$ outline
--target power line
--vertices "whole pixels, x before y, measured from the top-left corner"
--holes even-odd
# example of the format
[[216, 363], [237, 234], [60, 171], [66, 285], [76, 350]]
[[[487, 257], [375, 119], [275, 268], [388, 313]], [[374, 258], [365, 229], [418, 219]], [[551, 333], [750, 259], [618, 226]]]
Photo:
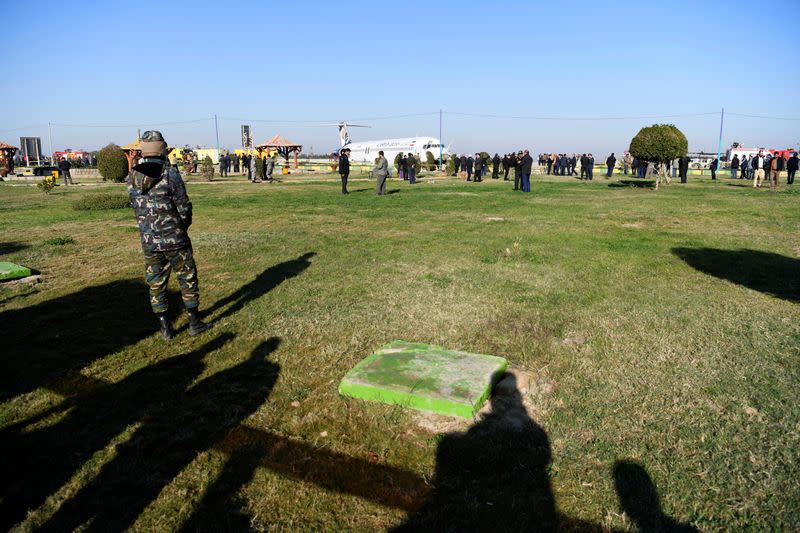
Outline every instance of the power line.
[[800, 118], [796, 117], [779, 117], [773, 116], [755, 115], [747, 114], [733, 113], [729, 112], [728, 115], [742, 117], [750, 118], [767, 119], [775, 120], [794, 121], [800, 121]]
[[19, 131], [38, 128], [43, 128], [47, 126], [46, 122], [45, 124], [38, 124], [29, 126], [14, 128], [12, 129], [0, 130], [0, 132], [4, 133], [9, 132]]
[[135, 128], [149, 126], [157, 126], [174, 125], [198, 123], [213, 120], [213, 116], [204, 118], [180, 121], [175, 121], [152, 123], [141, 123], [118, 124], [86, 124], [64, 123], [52, 123], [52, 126], [65, 127], [105, 128]]
[[[340, 119], [318, 120], [302, 120], [280, 119], [262, 119], [235, 117], [227, 117], [219, 116], [218, 120], [229, 120], [229, 121], [265, 123], [284, 124], [318, 125], [322, 123], [337, 123], [343, 121]], [[424, 116], [430, 116], [439, 115], [438, 111], [433, 112], [428, 112], [390, 115], [366, 117], [361, 117], [349, 118], [348, 121], [356, 122], [357, 121], [373, 121]]]
[[526, 116], [504, 115], [456, 112], [448, 111], [444, 111], [444, 114], [482, 118], [511, 119], [534, 120], [565, 121], [597, 121], [620, 120], [633, 120], [689, 117], [719, 115], [719, 112], [690, 113], [686, 114], [658, 115], [626, 116], [592, 117], [575, 117], [553, 116]]

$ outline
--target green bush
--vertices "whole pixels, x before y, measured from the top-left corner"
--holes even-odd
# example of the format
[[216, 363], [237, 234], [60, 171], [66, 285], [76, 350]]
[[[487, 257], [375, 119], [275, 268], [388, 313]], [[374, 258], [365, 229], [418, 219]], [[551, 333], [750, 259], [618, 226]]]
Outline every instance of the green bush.
[[112, 143], [99, 150], [97, 157], [97, 168], [103, 179], [103, 180], [117, 182], [124, 182], [128, 174], [128, 162], [125, 154], [120, 147]]
[[62, 246], [70, 244], [75, 244], [75, 239], [69, 236], [57, 236], [44, 240], [44, 244], [47, 245], [58, 246]]
[[213, 162], [210, 156], [205, 156], [201, 164], [201, 173], [208, 181], [212, 181], [215, 171]]
[[426, 164], [428, 171], [432, 171], [436, 170], [437, 165], [437, 161], [433, 154], [430, 151], [426, 151]]
[[130, 207], [130, 201], [127, 194], [119, 193], [99, 193], [85, 196], [72, 203], [73, 210], [98, 210], [121, 209]]
[[642, 128], [631, 141], [629, 150], [632, 156], [640, 160], [660, 164], [681, 157], [685, 156], [688, 150], [688, 142], [685, 136], [676, 126], [669, 124], [657, 124]]

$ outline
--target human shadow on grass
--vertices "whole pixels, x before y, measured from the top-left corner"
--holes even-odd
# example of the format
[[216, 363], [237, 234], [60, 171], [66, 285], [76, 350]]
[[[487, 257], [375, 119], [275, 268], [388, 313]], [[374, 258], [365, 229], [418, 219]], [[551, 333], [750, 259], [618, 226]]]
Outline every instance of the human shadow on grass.
[[[3, 348], [0, 352], [0, 402], [28, 392], [78, 370], [98, 359], [136, 343], [157, 331], [157, 323], [149, 306], [148, 289], [142, 281], [123, 280], [84, 288], [78, 291], [21, 309], [10, 309], [0, 313], [0, 337], [3, 341]], [[175, 295], [170, 293], [170, 299], [175, 301]]]
[[672, 253], [697, 270], [767, 294], [793, 302], [800, 302], [800, 259], [793, 258], [774, 253], [748, 249], [734, 250], [727, 250], [711, 248], [699, 248], [677, 247], [672, 249]]
[[663, 513], [658, 492], [647, 471], [640, 465], [632, 461], [617, 461], [614, 466], [613, 473], [614, 483], [621, 508], [629, 518], [636, 526], [638, 531], [645, 533], [673, 532], [678, 533], [699, 533], [693, 525], [680, 523]]
[[[219, 336], [196, 350], [169, 358], [134, 372], [117, 383], [93, 383], [88, 393], [71, 397], [32, 418], [0, 429], [0, 473], [6, 482], [0, 485], [0, 529], [6, 529], [24, 518], [26, 511], [35, 509], [72, 477], [97, 452], [101, 450], [128, 427], [156, 413], [165, 405], [174, 405], [186, 389], [204, 370], [203, 358], [226, 344], [233, 336], [229, 334]], [[43, 420], [54, 415], [64, 416], [57, 423], [38, 429], [32, 429]], [[152, 427], [146, 424], [144, 430]]]
[[18, 242], [0, 242], [0, 255], [5, 255], [17, 252], [22, 250], [28, 248], [28, 245]]
[[252, 280], [231, 294], [219, 300], [206, 310], [204, 314], [209, 315], [220, 309], [224, 309], [216, 319], [221, 319], [236, 313], [251, 301], [260, 298], [284, 281], [300, 274], [311, 265], [310, 259], [315, 256], [316, 252], [308, 252], [295, 259], [283, 262], [268, 268], [258, 275]]
[[441, 440], [437, 450], [436, 465], [431, 495], [420, 509], [393, 531], [401, 532], [424, 531], [555, 531], [560, 523], [548, 472], [552, 459], [551, 449], [547, 433], [528, 416], [518, 390], [511, 394], [491, 397], [491, 413], [465, 433], [448, 434]]
[[[127, 441], [117, 446], [114, 458], [102, 468], [101, 472], [64, 503], [41, 528], [46, 531], [71, 531], [85, 524], [86, 531], [122, 531], [128, 529], [147, 506], [158, 497], [162, 490], [200, 454], [210, 449], [232, 429], [253, 413], [267, 400], [279, 374], [280, 366], [267, 359], [279, 346], [280, 339], [273, 337], [258, 345], [245, 361], [213, 374], [186, 388], [204, 368], [202, 360], [208, 351], [203, 349], [181, 357], [176, 367], [162, 373], [158, 382], [152, 382], [146, 387], [157, 399], [142, 397], [148, 407], [139, 420], [141, 424]], [[110, 385], [121, 396], [132, 396], [132, 391]], [[240, 519], [227, 523], [244, 527], [244, 513], [239, 511]], [[249, 457], [233, 457], [234, 464], [249, 461]], [[221, 337], [216, 342], [223, 342], [228, 339]]]

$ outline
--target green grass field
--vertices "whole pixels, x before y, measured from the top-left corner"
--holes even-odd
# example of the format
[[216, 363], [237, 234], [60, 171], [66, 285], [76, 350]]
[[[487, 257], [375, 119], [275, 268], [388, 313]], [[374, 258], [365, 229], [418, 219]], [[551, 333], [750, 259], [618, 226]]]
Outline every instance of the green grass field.
[[[508, 182], [425, 181], [413, 187], [393, 180], [386, 197], [374, 197], [372, 181], [354, 181], [346, 198], [332, 175], [271, 184], [193, 182], [187, 186], [196, 211], [191, 232], [200, 274], [202, 306], [215, 329], [190, 338], [176, 296], [172, 310], [180, 335], [168, 344], [161, 340], [147, 301], [141, 252], [131, 209], [76, 211], [71, 206], [79, 197], [124, 189], [120, 185], [59, 188], [49, 196], [30, 186], [0, 184], [0, 258], [40, 271], [41, 284], [0, 285], [0, 462], [2, 469], [0, 528], [170, 531], [175, 530], [401, 530], [532, 529], [557, 522], [566, 530], [641, 530], [690, 524], [702, 530], [788, 530], [800, 527], [800, 190], [754, 190], [742, 181], [697, 179], [651, 191], [600, 179], [590, 182], [533, 176], [533, 195], [515, 193]], [[474, 425], [391, 406], [342, 398], [336, 392], [341, 377], [361, 359], [395, 338], [504, 357], [531, 376], [530, 394], [491, 401], [493, 412]]]

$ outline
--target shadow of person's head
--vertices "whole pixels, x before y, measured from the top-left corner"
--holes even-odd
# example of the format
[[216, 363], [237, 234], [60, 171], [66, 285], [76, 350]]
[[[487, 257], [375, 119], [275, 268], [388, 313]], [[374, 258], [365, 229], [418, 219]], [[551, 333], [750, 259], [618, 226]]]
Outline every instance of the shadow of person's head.
[[696, 528], [687, 524], [681, 524], [664, 514], [662, 510], [659, 496], [655, 485], [646, 470], [635, 461], [623, 460], [615, 463], [613, 470], [614, 483], [621, 508], [641, 532], [677, 532], [684, 533], [697, 532]]

